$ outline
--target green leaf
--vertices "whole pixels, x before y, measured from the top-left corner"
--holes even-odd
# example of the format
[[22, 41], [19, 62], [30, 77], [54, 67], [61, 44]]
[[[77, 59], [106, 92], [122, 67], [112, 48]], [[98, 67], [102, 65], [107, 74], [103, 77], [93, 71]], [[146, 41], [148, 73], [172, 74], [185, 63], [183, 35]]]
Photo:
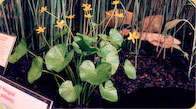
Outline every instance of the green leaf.
[[106, 55], [105, 60], [103, 57], [102, 62], [106, 62], [111, 64], [112, 66], [111, 75], [115, 74], [118, 68], [119, 64], [120, 63], [118, 54], [115, 54], [111, 52], [110, 52]]
[[40, 57], [36, 57], [33, 61], [30, 69], [28, 73], [28, 77], [27, 78], [29, 83], [31, 83], [31, 84], [35, 81], [41, 77], [43, 68], [43, 59]]
[[6, 0], [0, 0], [0, 6], [4, 1]]
[[81, 54], [82, 52], [82, 51], [79, 46], [74, 40], [72, 43], [73, 48], [76, 53]]
[[111, 75], [115, 74], [118, 68], [119, 64], [119, 58], [118, 53], [116, 48], [108, 42], [104, 41], [100, 42], [100, 47], [101, 47], [98, 53], [99, 56], [102, 57], [102, 62], [106, 62], [111, 64], [112, 66]]
[[84, 40], [82, 36], [75, 36], [74, 39], [75, 43], [76, 41], [77, 43], [81, 49], [81, 50], [86, 52], [87, 53], [92, 54], [97, 52], [98, 51], [97, 48], [92, 47], [87, 44]]
[[107, 81], [110, 77], [111, 65], [108, 63], [101, 63], [95, 70], [95, 67], [92, 61], [88, 60], [85, 61], [80, 65], [79, 70], [79, 74], [82, 81], [86, 81], [92, 84], [93, 85], [98, 85], [105, 81]]
[[81, 94], [82, 89], [81, 85], [79, 85], [73, 86], [72, 81], [66, 81], [62, 83], [59, 89], [59, 92], [60, 96], [68, 102], [70, 103], [76, 101], [80, 96], [80, 92]]
[[165, 27], [163, 31], [163, 34], [166, 34], [168, 30], [173, 28], [180, 22], [185, 20], [183, 19], [176, 19], [174, 20], [173, 20], [169, 22], [165, 25]]
[[65, 58], [64, 65], [65, 66], [67, 66], [71, 61], [74, 55], [74, 50], [72, 50], [68, 53], [67, 54]]
[[19, 45], [16, 46], [14, 53], [10, 56], [9, 55], [8, 61], [13, 64], [18, 61], [21, 57], [25, 55], [27, 52], [28, 51], [26, 42], [25, 38], [22, 38], [19, 44]]
[[125, 61], [124, 68], [125, 72], [128, 77], [128, 78], [132, 79], [136, 79], [137, 75], [136, 77], [136, 70], [134, 66], [132, 64], [127, 58]]
[[108, 36], [104, 34], [98, 34], [98, 38], [99, 36], [101, 38], [105, 41], [109, 40]]
[[57, 45], [50, 49], [47, 53], [45, 57], [46, 65], [46, 66], [48, 70], [52, 70], [58, 72], [62, 71], [62, 69], [64, 69], [70, 62], [71, 61], [74, 54], [74, 53], [73, 49], [71, 52], [67, 53], [67, 57], [66, 55], [67, 49], [65, 45], [64, 44], [60, 44], [58, 45]]
[[101, 55], [101, 56], [105, 58], [107, 54], [111, 52], [115, 54], [118, 54], [117, 49], [112, 45], [110, 43], [106, 41], [101, 41], [100, 44], [100, 51], [99, 51]]
[[92, 46], [93, 44], [93, 43], [97, 42], [97, 37], [90, 37], [87, 35], [82, 34], [78, 33], [76, 33], [77, 36], [81, 36], [86, 44], [89, 46]]
[[118, 49], [120, 48], [123, 41], [123, 38], [120, 34], [116, 29], [111, 29], [109, 33], [109, 35], [110, 41], [113, 46]]
[[99, 88], [102, 98], [111, 102], [117, 102], [118, 100], [118, 94], [116, 89], [113, 85], [112, 81], [108, 80], [105, 84], [105, 86], [104, 88], [102, 84], [99, 85]]
[[99, 82], [97, 85], [102, 83], [102, 82], [106, 81], [110, 79], [110, 73], [108, 72], [111, 72], [111, 64], [102, 62], [101, 64], [97, 66], [96, 70], [97, 74], [97, 78]]

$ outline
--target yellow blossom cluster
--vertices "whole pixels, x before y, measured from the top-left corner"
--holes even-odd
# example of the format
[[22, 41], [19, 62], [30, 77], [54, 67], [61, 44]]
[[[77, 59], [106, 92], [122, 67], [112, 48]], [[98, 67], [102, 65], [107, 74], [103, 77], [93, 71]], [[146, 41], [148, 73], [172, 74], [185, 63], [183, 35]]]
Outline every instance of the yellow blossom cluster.
[[[85, 3], [87, 4], [82, 4], [81, 8], [82, 7], [85, 9], [82, 9], [86, 12], [87, 12], [92, 10], [91, 5], [92, 4], [89, 4]], [[92, 15], [89, 13], [90, 14], [85, 14], [84, 17], [90, 19], [88, 18], [92, 18], [94, 16]]]

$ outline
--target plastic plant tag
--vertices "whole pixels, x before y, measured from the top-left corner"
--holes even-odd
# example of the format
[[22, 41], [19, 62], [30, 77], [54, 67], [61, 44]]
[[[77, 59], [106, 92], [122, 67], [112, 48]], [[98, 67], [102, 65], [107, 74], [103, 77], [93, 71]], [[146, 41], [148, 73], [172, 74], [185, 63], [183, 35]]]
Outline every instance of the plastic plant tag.
[[52, 107], [53, 101], [38, 94], [24, 87], [19, 85], [14, 82], [7, 79], [1, 76], [0, 77], [0, 109], [51, 109]]
[[12, 50], [14, 46], [15, 40], [16, 42], [16, 36], [11, 36], [4, 34], [0, 33], [0, 66], [5, 67], [6, 67], [8, 62], [8, 58], [11, 53]]

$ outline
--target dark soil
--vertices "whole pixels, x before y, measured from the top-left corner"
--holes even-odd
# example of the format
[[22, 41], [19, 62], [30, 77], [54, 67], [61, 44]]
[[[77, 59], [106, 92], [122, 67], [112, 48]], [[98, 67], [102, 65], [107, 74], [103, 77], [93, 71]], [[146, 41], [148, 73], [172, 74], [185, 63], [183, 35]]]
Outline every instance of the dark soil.
[[[98, 89], [95, 90], [90, 103], [88, 107], [109, 107], [113, 108], [118, 107], [146, 107], [150, 108], [155, 107], [174, 107], [189, 108], [193, 106], [195, 102], [195, 82], [192, 74], [190, 81], [187, 77], [188, 66], [188, 62], [182, 55], [179, 51], [175, 50], [172, 53], [168, 51], [165, 59], [161, 58], [163, 57], [156, 58], [157, 53], [155, 51], [156, 47], [154, 47], [146, 42], [142, 44], [142, 48], [140, 51], [140, 55], [138, 56], [137, 79], [134, 80], [128, 79], [123, 70], [123, 63], [125, 59], [129, 59], [133, 63], [135, 63], [135, 57], [124, 51], [120, 51], [120, 59], [121, 63], [118, 70], [116, 74], [112, 76], [111, 80], [113, 81], [116, 88], [119, 94], [119, 101], [116, 103], [111, 103], [106, 101], [102, 99], [99, 93]], [[34, 83], [30, 85], [27, 81], [27, 73], [31, 65], [32, 57], [30, 57], [27, 60], [25, 56], [16, 63], [15, 65], [9, 64], [6, 72], [4, 76], [46, 97], [54, 101], [54, 108], [71, 107], [76, 107], [76, 104], [69, 104], [59, 96], [58, 91], [57, 85], [55, 81], [53, 76], [45, 74], [43, 74], [41, 78]]]

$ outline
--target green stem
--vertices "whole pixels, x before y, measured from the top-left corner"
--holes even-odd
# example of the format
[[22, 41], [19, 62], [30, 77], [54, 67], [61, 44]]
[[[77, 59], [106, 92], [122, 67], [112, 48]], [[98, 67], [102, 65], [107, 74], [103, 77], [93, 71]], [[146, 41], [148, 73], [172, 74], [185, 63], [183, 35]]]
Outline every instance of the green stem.
[[114, 10], [111, 17], [110, 18], [107, 23], [103, 31], [102, 30], [102, 35], [104, 33], [108, 25], [113, 17], [115, 12], [117, 8], [117, 5], [115, 5]]
[[[93, 88], [90, 92], [89, 94], [88, 92], [87, 100], [89, 100], [89, 98], [95, 89], [96, 89], [97, 85], [93, 87]], [[89, 101], [86, 103], [86, 107], [88, 105]]]
[[69, 72], [65, 67], [65, 71], [70, 81], [71, 80], [72, 80], [70, 76]]
[[46, 70], [41, 70], [45, 73], [47, 73], [55, 76], [56, 77], [60, 78], [62, 81], [65, 81], [60, 75], [52, 73]]
[[29, 53], [35, 57], [37, 57], [37, 55], [36, 55], [32, 52], [29, 50], [28, 51]]
[[57, 19], [58, 19], [58, 17], [47, 11], [44, 11], [53, 17]]
[[77, 83], [75, 77], [75, 76], [70, 66], [68, 65], [67, 64], [67, 68], [70, 73], [71, 76], [73, 81], [74, 81], [74, 85], [75, 84]]
[[115, 30], [117, 28], [118, 20], [117, 16], [115, 16]]
[[64, 42], [62, 31], [62, 28], [61, 31], [61, 37], [62, 45]]
[[86, 91], [87, 86], [87, 82], [85, 82], [82, 93], [83, 95], [83, 105], [85, 103]]
[[79, 60], [79, 66], [80, 66], [82, 61], [83, 55], [83, 53], [82, 53]]
[[58, 87], [60, 87], [60, 85], [55, 75], [54, 77], [57, 83]]
[[[101, 23], [97, 25], [94, 29], [90, 31], [89, 34], [90, 34], [95, 31], [95, 28], [96, 29], [101, 25], [104, 23], [107, 18], [107, 16]], [[97, 34], [96, 35], [97, 37]]]
[[94, 86], [92, 90], [90, 92], [89, 96], [92, 94], [95, 89], [96, 89], [97, 85], [95, 86]]
[[43, 36], [44, 40], [49, 48], [51, 48], [51, 47], [45, 37], [43, 33], [42, 34], [42, 38]]

